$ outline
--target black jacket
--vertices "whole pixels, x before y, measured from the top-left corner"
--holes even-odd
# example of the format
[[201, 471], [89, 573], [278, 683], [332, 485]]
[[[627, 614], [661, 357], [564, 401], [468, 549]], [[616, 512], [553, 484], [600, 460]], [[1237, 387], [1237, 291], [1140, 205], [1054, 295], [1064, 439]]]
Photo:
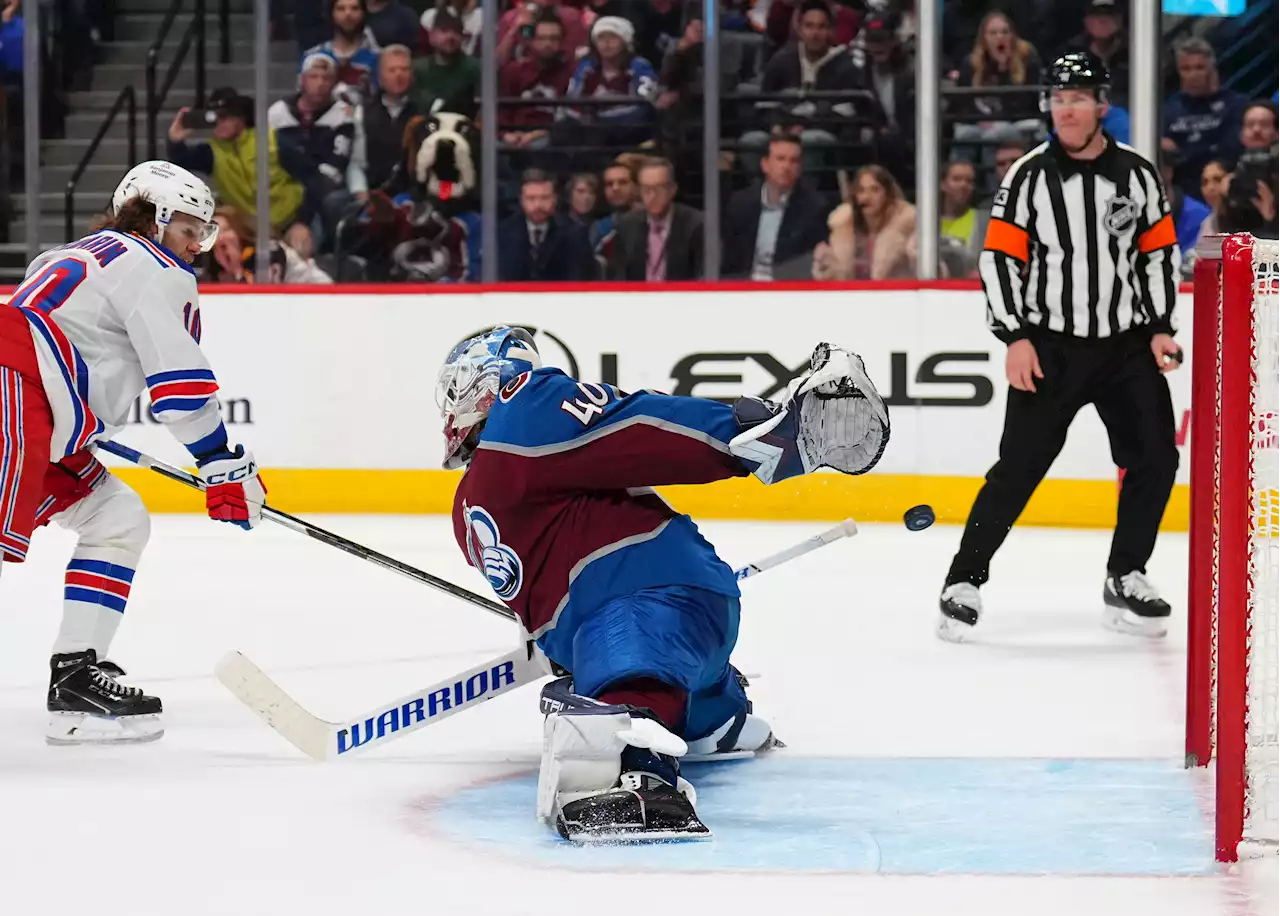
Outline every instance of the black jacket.
[[[680, 203], [673, 203], [672, 220], [666, 243], [666, 281], [689, 281], [703, 279], [703, 216], [699, 211]], [[642, 209], [625, 214], [618, 220], [606, 278], [615, 281], [645, 282], [647, 269], [648, 217]]]
[[[812, 252], [819, 242], [826, 241], [828, 234], [827, 217], [831, 207], [824, 197], [801, 182], [792, 191], [783, 214], [774, 251], [773, 264], [773, 280], [810, 279], [812, 270]], [[762, 210], [762, 181], [757, 181], [752, 187], [738, 191], [730, 199], [722, 229], [723, 233], [721, 274], [723, 279], [750, 279], [754, 258], [757, 233]]]
[[524, 214], [518, 213], [502, 221], [498, 228], [498, 268], [499, 280], [505, 282], [579, 282], [591, 279], [595, 263], [584, 232], [558, 215], [552, 217], [546, 237], [540, 246], [535, 259], [531, 249], [528, 227]]
[[359, 108], [360, 124], [364, 142], [364, 164], [367, 183], [370, 190], [384, 187], [391, 178], [397, 166], [405, 162], [407, 156], [404, 137], [406, 128], [411, 118], [418, 112], [413, 99], [406, 99], [397, 116], [393, 118], [380, 94], [377, 99], [365, 103]]
[[[762, 93], [794, 92], [799, 95], [807, 91], [833, 91], [858, 89], [857, 76], [851, 56], [844, 47], [832, 48], [827, 57], [819, 63], [812, 83], [805, 83], [800, 58], [803, 51], [799, 43], [793, 43], [778, 51], [767, 63], [762, 75], [760, 89]], [[813, 118], [829, 120], [833, 117], [852, 117], [856, 108], [856, 97], [851, 97], [847, 100], [807, 100], [796, 103], [769, 101], [757, 103], [756, 108], [762, 113], [772, 111], [773, 124], [803, 123]], [[828, 123], [820, 126], [836, 134], [840, 125]]]

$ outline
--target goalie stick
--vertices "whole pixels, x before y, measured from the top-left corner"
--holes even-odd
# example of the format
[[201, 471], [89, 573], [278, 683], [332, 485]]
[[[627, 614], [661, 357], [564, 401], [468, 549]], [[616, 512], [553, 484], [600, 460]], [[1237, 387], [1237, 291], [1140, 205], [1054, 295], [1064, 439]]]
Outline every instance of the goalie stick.
[[[238, 652], [228, 652], [214, 669], [218, 679], [231, 693], [285, 739], [316, 761], [342, 759], [382, 744], [552, 674], [551, 665], [532, 640], [516, 649], [343, 722], [333, 722], [317, 717], [292, 698], [248, 658]], [[740, 581], [858, 532], [853, 520], [849, 519], [792, 547], [737, 570], [735, 574]]]

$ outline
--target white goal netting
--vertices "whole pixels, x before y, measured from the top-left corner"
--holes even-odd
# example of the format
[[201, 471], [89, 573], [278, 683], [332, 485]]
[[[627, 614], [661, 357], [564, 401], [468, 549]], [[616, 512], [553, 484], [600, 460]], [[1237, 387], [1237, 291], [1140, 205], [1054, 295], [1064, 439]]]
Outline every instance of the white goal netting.
[[1251, 296], [1253, 316], [1251, 409], [1250, 484], [1252, 506], [1249, 566], [1245, 774], [1245, 814], [1243, 836], [1246, 841], [1277, 842], [1280, 822], [1279, 776], [1280, 705], [1277, 622], [1280, 599], [1280, 423], [1280, 248], [1276, 241], [1255, 240], [1253, 247], [1254, 282]]

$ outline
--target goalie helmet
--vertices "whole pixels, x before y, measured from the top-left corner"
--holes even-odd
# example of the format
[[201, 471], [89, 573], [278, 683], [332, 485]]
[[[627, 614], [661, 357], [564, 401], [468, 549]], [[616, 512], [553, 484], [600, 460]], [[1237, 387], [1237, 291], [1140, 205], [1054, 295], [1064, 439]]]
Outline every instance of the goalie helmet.
[[458, 469], [468, 464], [477, 444], [479, 433], [501, 389], [520, 375], [542, 367], [542, 362], [532, 335], [526, 329], [500, 326], [463, 341], [451, 351], [439, 375], [437, 389], [437, 402], [444, 420], [446, 447], [443, 465], [448, 469]]
[[139, 196], [155, 205], [157, 230], [156, 242], [163, 243], [163, 236], [175, 213], [184, 213], [199, 219], [204, 227], [200, 243], [201, 251], [211, 251], [217, 236], [217, 225], [213, 220], [215, 206], [213, 197], [207, 185], [193, 174], [185, 169], [163, 160], [152, 160], [136, 165], [124, 177], [116, 189], [112, 201], [112, 214], [118, 214], [122, 206], [131, 199]]

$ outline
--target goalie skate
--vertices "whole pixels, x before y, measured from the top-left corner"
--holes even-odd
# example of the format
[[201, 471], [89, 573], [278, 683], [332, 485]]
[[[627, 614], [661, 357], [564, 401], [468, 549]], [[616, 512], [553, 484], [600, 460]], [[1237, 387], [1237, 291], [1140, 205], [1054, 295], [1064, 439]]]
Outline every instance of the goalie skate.
[[556, 828], [561, 837], [572, 842], [588, 844], [659, 842], [709, 839], [712, 833], [700, 820], [688, 795], [650, 773], [630, 772], [622, 775], [616, 788], [607, 792], [568, 802], [557, 811]]

